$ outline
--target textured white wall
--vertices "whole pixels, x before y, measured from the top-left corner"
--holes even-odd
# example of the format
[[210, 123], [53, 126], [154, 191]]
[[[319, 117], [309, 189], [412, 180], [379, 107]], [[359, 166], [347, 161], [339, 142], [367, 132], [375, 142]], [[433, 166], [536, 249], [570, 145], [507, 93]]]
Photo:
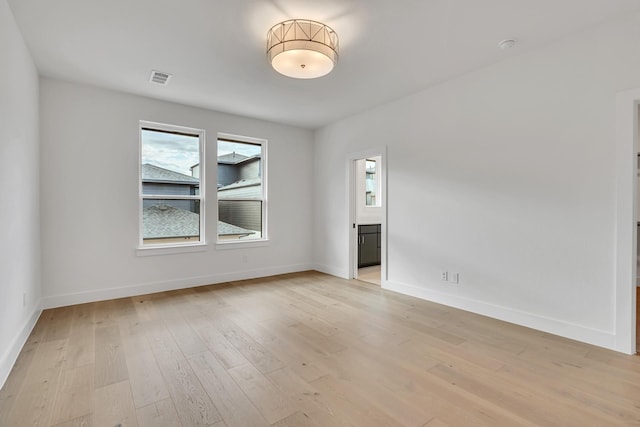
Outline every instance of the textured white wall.
[[[39, 198], [38, 84], [38, 75], [34, 64], [5, 0], [0, 0], [0, 193], [2, 197], [0, 214], [0, 387], [4, 382], [39, 312], [41, 294], [40, 277]], [[26, 305], [23, 305], [23, 294], [26, 294]]]
[[[42, 215], [44, 305], [51, 306], [139, 293], [306, 269], [312, 266], [311, 247], [312, 133], [306, 130], [85, 86], [45, 78], [41, 80], [42, 176], [43, 180]], [[138, 122], [142, 120], [206, 129], [206, 159], [210, 168], [216, 161], [215, 141], [218, 132], [268, 139], [268, 158], [269, 246], [238, 249], [215, 250], [215, 172], [207, 171], [207, 239], [210, 243], [205, 252], [143, 257], [138, 257], [135, 252], [138, 242]]]
[[[348, 271], [348, 211], [346, 162], [347, 154], [387, 144], [388, 150], [388, 284], [392, 289], [608, 347], [615, 347], [615, 216], [616, 92], [640, 86], [638, 14], [590, 30], [529, 53], [524, 54], [318, 130], [314, 145], [316, 219], [314, 233], [314, 253], [318, 269], [346, 276]], [[439, 281], [440, 271], [460, 272], [460, 284], [454, 285]]]

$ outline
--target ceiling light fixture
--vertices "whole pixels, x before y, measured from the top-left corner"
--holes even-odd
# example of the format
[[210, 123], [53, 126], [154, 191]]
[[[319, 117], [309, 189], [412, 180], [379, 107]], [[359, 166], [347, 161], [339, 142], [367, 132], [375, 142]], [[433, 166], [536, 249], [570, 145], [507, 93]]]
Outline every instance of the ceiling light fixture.
[[267, 34], [267, 56], [271, 64], [276, 71], [286, 76], [301, 79], [309, 79], [321, 77], [331, 72], [338, 60], [338, 37], [335, 31], [326, 25], [315, 21], [303, 19], [292, 19], [280, 23], [272, 27]]

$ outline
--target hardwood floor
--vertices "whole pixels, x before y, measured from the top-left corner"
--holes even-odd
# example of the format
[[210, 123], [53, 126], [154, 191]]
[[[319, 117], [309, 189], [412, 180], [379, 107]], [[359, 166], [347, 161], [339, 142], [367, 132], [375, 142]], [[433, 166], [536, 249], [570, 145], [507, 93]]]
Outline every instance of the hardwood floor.
[[381, 284], [381, 265], [359, 268], [357, 278], [359, 280], [374, 284], [380, 286]]
[[43, 313], [0, 394], [0, 426], [142, 426], [410, 426], [585, 426], [640, 425], [640, 359], [387, 291], [361, 281], [348, 281], [313, 272], [306, 272], [47, 310]]

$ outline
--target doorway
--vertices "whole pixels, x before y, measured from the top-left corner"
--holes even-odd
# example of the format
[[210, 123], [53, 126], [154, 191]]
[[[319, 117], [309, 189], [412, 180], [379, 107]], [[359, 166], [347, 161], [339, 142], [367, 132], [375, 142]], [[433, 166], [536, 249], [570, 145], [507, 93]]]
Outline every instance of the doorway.
[[350, 277], [379, 286], [383, 286], [386, 279], [386, 193], [386, 177], [383, 150], [371, 150], [373, 151], [359, 153], [349, 156], [349, 165], [350, 181], [349, 190], [351, 233], [350, 258]]

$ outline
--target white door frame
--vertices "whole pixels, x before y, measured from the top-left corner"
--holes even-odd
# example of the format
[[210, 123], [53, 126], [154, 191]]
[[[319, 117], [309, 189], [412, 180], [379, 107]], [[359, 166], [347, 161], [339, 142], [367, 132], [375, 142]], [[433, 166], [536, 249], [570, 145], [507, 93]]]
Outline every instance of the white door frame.
[[380, 156], [380, 197], [382, 213], [381, 224], [381, 286], [386, 288], [387, 276], [387, 213], [388, 209], [387, 202], [387, 148], [385, 147], [374, 148], [348, 154], [347, 157], [348, 187], [349, 225], [349, 278], [357, 278], [358, 246], [356, 192], [356, 161], [362, 159], [373, 157]]
[[637, 185], [638, 121], [640, 98], [640, 88], [618, 93], [616, 103], [617, 130], [616, 151], [616, 212], [615, 299], [615, 337], [614, 348], [618, 351], [633, 355], [636, 351], [636, 307], [637, 221], [638, 191]]

